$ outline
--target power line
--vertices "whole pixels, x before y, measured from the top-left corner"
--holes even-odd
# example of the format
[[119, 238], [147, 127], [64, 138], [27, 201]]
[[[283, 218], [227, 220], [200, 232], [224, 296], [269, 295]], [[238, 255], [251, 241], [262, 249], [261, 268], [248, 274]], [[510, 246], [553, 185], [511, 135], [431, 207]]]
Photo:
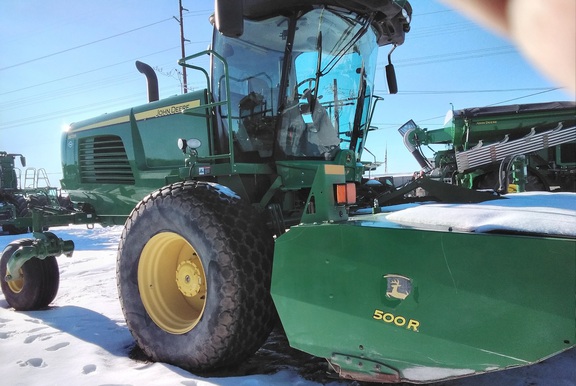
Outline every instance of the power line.
[[455, 12], [451, 9], [447, 9], [443, 10], [435, 11], [423, 13], [413, 13], [413, 17], [417, 17], [433, 15], [440, 13], [453, 13]]
[[[511, 46], [499, 46], [495, 47], [492, 47], [480, 49], [445, 53], [411, 58], [397, 59], [393, 62], [403, 68], [406, 67], [437, 63], [456, 61], [481, 58], [498, 55], [513, 54], [516, 52], [515, 48]], [[383, 61], [377, 63], [377, 67], [383, 67], [386, 63]]]
[[410, 41], [417, 39], [435, 37], [441, 35], [452, 34], [476, 30], [477, 26], [473, 24], [464, 22], [457, 23], [453, 23], [442, 25], [437, 25], [426, 27], [422, 27], [415, 31], [409, 33], [409, 37]]
[[[542, 93], [558, 90], [560, 88], [553, 88], [547, 87], [545, 88], [527, 88], [505, 89], [495, 89], [473, 90], [415, 90], [399, 91], [398, 94], [417, 95], [433, 95], [456, 94], [485, 93], [517, 92], [526, 91], [539, 91], [539, 93], [527, 95], [529, 96], [536, 95]], [[378, 93], [387, 93], [387, 91], [382, 89], [376, 89], [375, 92]]]
[[5, 122], [0, 126], [0, 130], [6, 130], [15, 127], [37, 123], [67, 115], [72, 112], [77, 114], [82, 113], [86, 113], [94, 111], [101, 111], [102, 107], [113, 106], [117, 106], [119, 101], [127, 104], [142, 98], [141, 92], [136, 94], [133, 94], [116, 98], [110, 99], [97, 103], [90, 103], [86, 105], [76, 106], [71, 107], [56, 111], [52, 111], [11, 121]]
[[9, 91], [1, 93], [0, 92], [0, 96], [13, 93], [44, 85], [56, 82], [87, 74], [119, 65], [135, 61], [135, 60], [154, 55], [172, 50], [179, 48], [179, 46], [175, 46], [173, 47], [159, 51], [133, 59], [127, 60], [104, 66], [93, 69], [79, 73], [74, 74], [40, 83]]
[[202, 16], [209, 16], [215, 12], [212, 10], [198, 10], [196, 11], [189, 11], [183, 15], [184, 18]]
[[20, 66], [43, 59], [54, 56], [80, 48], [84, 47], [107, 40], [130, 33], [139, 30], [171, 20], [173, 18], [168, 18], [153, 23], [130, 30], [117, 34], [113, 35], [84, 44], [56, 52], [33, 59], [22, 62], [12, 65], [6, 67], [0, 68], [0, 71]]
[[562, 89], [563, 88], [558, 87], [556, 88], [550, 88], [543, 91], [538, 92], [511, 99], [510, 99], [492, 104], [486, 106], [493, 106], [505, 103], [511, 102], [517, 100], [522, 99], [533, 96], [538, 95], [545, 93]]
[[[545, 89], [542, 91], [530, 94], [520, 96], [516, 98], [508, 99], [507, 100], [494, 103], [487, 105], [482, 106], [484, 107], [500, 105], [504, 103], [506, 103], [516, 101], [520, 99], [529, 98], [533, 96], [543, 94], [561, 89], [561, 87], [552, 87], [554, 88], [549, 88]], [[442, 118], [445, 116], [441, 115], [440, 116], [423, 119], [419, 119], [418, 122], [424, 122]], [[529, 90], [531, 89], [527, 89], [525, 90]]]
[[[131, 59], [96, 68], [82, 72], [55, 79], [40, 83], [38, 83], [28, 86], [0, 93], [0, 96], [22, 91], [41, 86], [48, 84], [53, 83], [83, 75], [99, 71], [105, 69], [117, 66], [123, 64], [133, 62], [140, 59], [156, 55], [162, 53], [174, 50], [181, 47], [179, 46], [174, 46], [169, 48], [144, 55]], [[204, 44], [210, 41], [206, 40], [198, 41], [188, 42], [187, 45], [194, 44]]]

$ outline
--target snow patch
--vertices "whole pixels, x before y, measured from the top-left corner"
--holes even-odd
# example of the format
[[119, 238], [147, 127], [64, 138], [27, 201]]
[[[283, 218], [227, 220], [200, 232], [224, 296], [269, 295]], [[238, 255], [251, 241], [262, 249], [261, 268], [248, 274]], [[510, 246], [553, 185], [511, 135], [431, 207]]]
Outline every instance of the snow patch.
[[555, 236], [576, 237], [576, 193], [550, 193], [544, 192], [532, 193], [508, 194], [505, 199], [489, 201], [477, 204], [426, 204], [397, 211], [387, 215], [387, 220], [406, 226], [427, 226], [466, 232], [514, 231], [515, 232], [541, 234]]
[[426, 381], [432, 379], [440, 380], [448, 378], [461, 377], [472, 374], [476, 371], [469, 369], [455, 369], [435, 367], [431, 367], [417, 366], [419, 367], [408, 368], [402, 372], [402, 377], [411, 381], [420, 381], [418, 382]]
[[238, 199], [242, 198], [238, 195], [231, 189], [225, 186], [219, 184], [213, 183], [209, 183], [212, 187], [216, 188], [219, 192], [220, 193], [226, 196], [237, 199]]

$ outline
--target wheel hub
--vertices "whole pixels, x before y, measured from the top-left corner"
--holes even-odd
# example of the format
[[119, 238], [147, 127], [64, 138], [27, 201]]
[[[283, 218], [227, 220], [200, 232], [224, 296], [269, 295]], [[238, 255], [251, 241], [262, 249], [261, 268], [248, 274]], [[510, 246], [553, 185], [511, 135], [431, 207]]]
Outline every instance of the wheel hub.
[[24, 281], [22, 269], [20, 269], [19, 272], [19, 278], [14, 279], [7, 281], [8, 287], [15, 293], [20, 293], [22, 290], [24, 285]]
[[202, 284], [202, 277], [200, 271], [196, 265], [196, 264], [188, 260], [181, 262], [178, 266], [176, 272], [176, 281], [178, 288], [183, 295], [187, 297], [193, 297], [197, 295], [200, 291]]
[[206, 304], [207, 282], [203, 266], [200, 257], [190, 243], [179, 234], [172, 232], [161, 232], [152, 237], [146, 244], [142, 251], [138, 265], [138, 287], [143, 306], [150, 317], [158, 327], [172, 334], [183, 334], [192, 330], [200, 320]]

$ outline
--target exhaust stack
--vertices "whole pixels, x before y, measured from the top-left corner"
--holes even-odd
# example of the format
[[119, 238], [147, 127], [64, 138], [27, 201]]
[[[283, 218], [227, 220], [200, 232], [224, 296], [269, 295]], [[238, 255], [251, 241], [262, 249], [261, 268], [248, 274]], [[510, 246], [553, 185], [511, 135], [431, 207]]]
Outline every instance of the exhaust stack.
[[159, 100], [158, 82], [156, 74], [152, 67], [145, 63], [136, 60], [135, 65], [139, 72], [145, 75], [147, 80], [148, 102], [151, 102]]

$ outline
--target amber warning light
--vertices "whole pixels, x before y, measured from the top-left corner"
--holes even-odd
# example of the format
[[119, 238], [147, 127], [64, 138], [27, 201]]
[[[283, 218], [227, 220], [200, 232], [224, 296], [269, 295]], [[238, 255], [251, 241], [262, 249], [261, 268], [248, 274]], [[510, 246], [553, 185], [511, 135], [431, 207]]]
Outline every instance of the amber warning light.
[[335, 184], [336, 190], [336, 201], [338, 205], [353, 204], [356, 202], [356, 187], [354, 183], [349, 182], [344, 184]]

